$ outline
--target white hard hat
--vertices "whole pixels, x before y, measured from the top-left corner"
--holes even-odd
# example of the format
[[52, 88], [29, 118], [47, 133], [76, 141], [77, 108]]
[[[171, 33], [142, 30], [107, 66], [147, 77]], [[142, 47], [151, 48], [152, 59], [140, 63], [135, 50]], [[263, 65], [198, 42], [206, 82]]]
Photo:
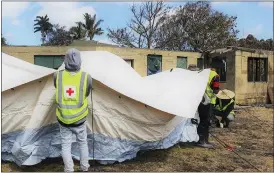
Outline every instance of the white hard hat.
[[225, 89], [224, 90], [220, 90], [216, 96], [217, 98], [222, 99], [231, 99], [235, 97], [235, 93], [229, 90]]

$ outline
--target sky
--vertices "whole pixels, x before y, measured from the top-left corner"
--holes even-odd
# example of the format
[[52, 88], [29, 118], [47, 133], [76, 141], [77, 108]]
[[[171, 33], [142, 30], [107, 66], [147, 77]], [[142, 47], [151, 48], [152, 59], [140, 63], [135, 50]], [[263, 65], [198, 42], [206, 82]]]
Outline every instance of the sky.
[[[106, 43], [112, 43], [107, 37], [107, 33], [106, 28], [116, 28], [125, 27], [131, 18], [130, 6], [134, 3], [132, 2], [76, 2], [2, 2], [2, 34], [7, 39], [8, 44], [17, 45], [41, 45], [41, 33], [34, 33], [33, 24], [34, 26], [34, 20], [37, 15], [43, 15], [48, 14], [51, 24], [59, 24], [68, 28], [75, 25], [75, 22], [83, 20], [83, 14], [85, 13], [96, 14], [97, 18], [105, 20], [104, 21], [101, 26], [106, 32], [100, 36], [95, 36], [94, 40]], [[273, 2], [212, 2], [213, 9], [223, 12], [228, 15], [237, 16], [237, 27], [239, 31], [238, 38], [246, 37], [249, 34], [253, 34], [258, 39], [264, 39], [273, 38]], [[167, 2], [168, 6], [176, 7], [184, 4], [186, 2]]]

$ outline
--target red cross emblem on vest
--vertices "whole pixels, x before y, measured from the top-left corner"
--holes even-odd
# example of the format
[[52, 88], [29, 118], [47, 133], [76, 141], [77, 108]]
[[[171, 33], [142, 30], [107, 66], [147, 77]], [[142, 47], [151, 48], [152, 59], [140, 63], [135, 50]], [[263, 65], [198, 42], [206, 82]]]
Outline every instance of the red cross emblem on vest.
[[75, 98], [76, 96], [76, 86], [64, 86], [64, 94], [66, 98]]
[[70, 97], [73, 92], [74, 94], [74, 89], [73, 91], [70, 87], [67, 91], [66, 89], [66, 93], [70, 94], [69, 95]]

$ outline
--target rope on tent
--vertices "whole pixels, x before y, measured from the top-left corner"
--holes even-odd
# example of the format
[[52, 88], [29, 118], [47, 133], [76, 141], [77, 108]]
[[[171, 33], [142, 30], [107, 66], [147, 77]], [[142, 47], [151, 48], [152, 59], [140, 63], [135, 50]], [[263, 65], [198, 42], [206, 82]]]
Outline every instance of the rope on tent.
[[214, 135], [210, 132], [209, 132], [212, 137], [218, 142], [226, 149], [229, 151], [233, 152], [235, 154], [240, 158], [243, 160], [255, 169], [260, 172], [263, 172], [260, 170], [255, 166], [247, 160], [240, 155], [230, 146], [224, 142], [216, 136]]
[[246, 109], [242, 107], [239, 105], [238, 106], [246, 112], [250, 114], [248, 115], [250, 115], [258, 120], [263, 124], [264, 124], [269, 127], [273, 129], [274, 129], [273, 126], [272, 126], [267, 123], [266, 123], [262, 120], [257, 117], [252, 113]]
[[[247, 160], [241, 156], [230, 146], [216, 136], [214, 135], [210, 132], [209, 132], [212, 137], [218, 142], [226, 149], [229, 151], [233, 152], [235, 154], [251, 166], [255, 169], [260, 172], [263, 172], [257, 168], [257, 167], [252, 164]], [[273, 129], [274, 128], [269, 125], [270, 124], [265, 123], [260, 119], [254, 115], [249, 112], [249, 111], [244, 108], [240, 106], [240, 108], [242, 108], [243, 109], [253, 117], [257, 119], [261, 122], [265, 124]], [[221, 90], [228, 98], [233, 99], [227, 95], [223, 90]]]

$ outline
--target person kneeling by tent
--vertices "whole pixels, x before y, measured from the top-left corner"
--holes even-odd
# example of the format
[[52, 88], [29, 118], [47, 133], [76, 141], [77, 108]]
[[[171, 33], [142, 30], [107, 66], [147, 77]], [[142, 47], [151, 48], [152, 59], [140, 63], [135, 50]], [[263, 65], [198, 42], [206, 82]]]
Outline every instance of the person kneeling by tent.
[[216, 105], [213, 111], [215, 116], [221, 117], [221, 121], [218, 120], [217, 117], [216, 118], [216, 126], [219, 127], [223, 128], [223, 127], [227, 128], [229, 127], [229, 123], [235, 119], [234, 106], [235, 102], [234, 99], [235, 95], [234, 92], [224, 89], [226, 90], [220, 90], [218, 94], [216, 95], [217, 99], [216, 101]]
[[65, 66], [65, 70], [61, 70], [54, 74], [54, 85], [56, 88], [56, 100], [57, 106], [56, 111], [57, 119], [59, 123], [61, 140], [62, 152], [62, 156], [65, 167], [64, 170], [66, 172], [74, 172], [74, 164], [72, 159], [71, 150], [72, 138], [74, 133], [76, 136], [77, 142], [79, 142], [80, 154], [80, 169], [83, 171], [88, 171], [89, 166], [89, 161], [88, 156], [89, 156], [87, 140], [87, 133], [86, 118], [89, 112], [88, 105], [88, 97], [91, 92], [91, 86], [92, 78], [88, 73], [81, 71], [81, 61], [80, 52], [75, 49], [71, 49], [66, 52], [64, 62]]

